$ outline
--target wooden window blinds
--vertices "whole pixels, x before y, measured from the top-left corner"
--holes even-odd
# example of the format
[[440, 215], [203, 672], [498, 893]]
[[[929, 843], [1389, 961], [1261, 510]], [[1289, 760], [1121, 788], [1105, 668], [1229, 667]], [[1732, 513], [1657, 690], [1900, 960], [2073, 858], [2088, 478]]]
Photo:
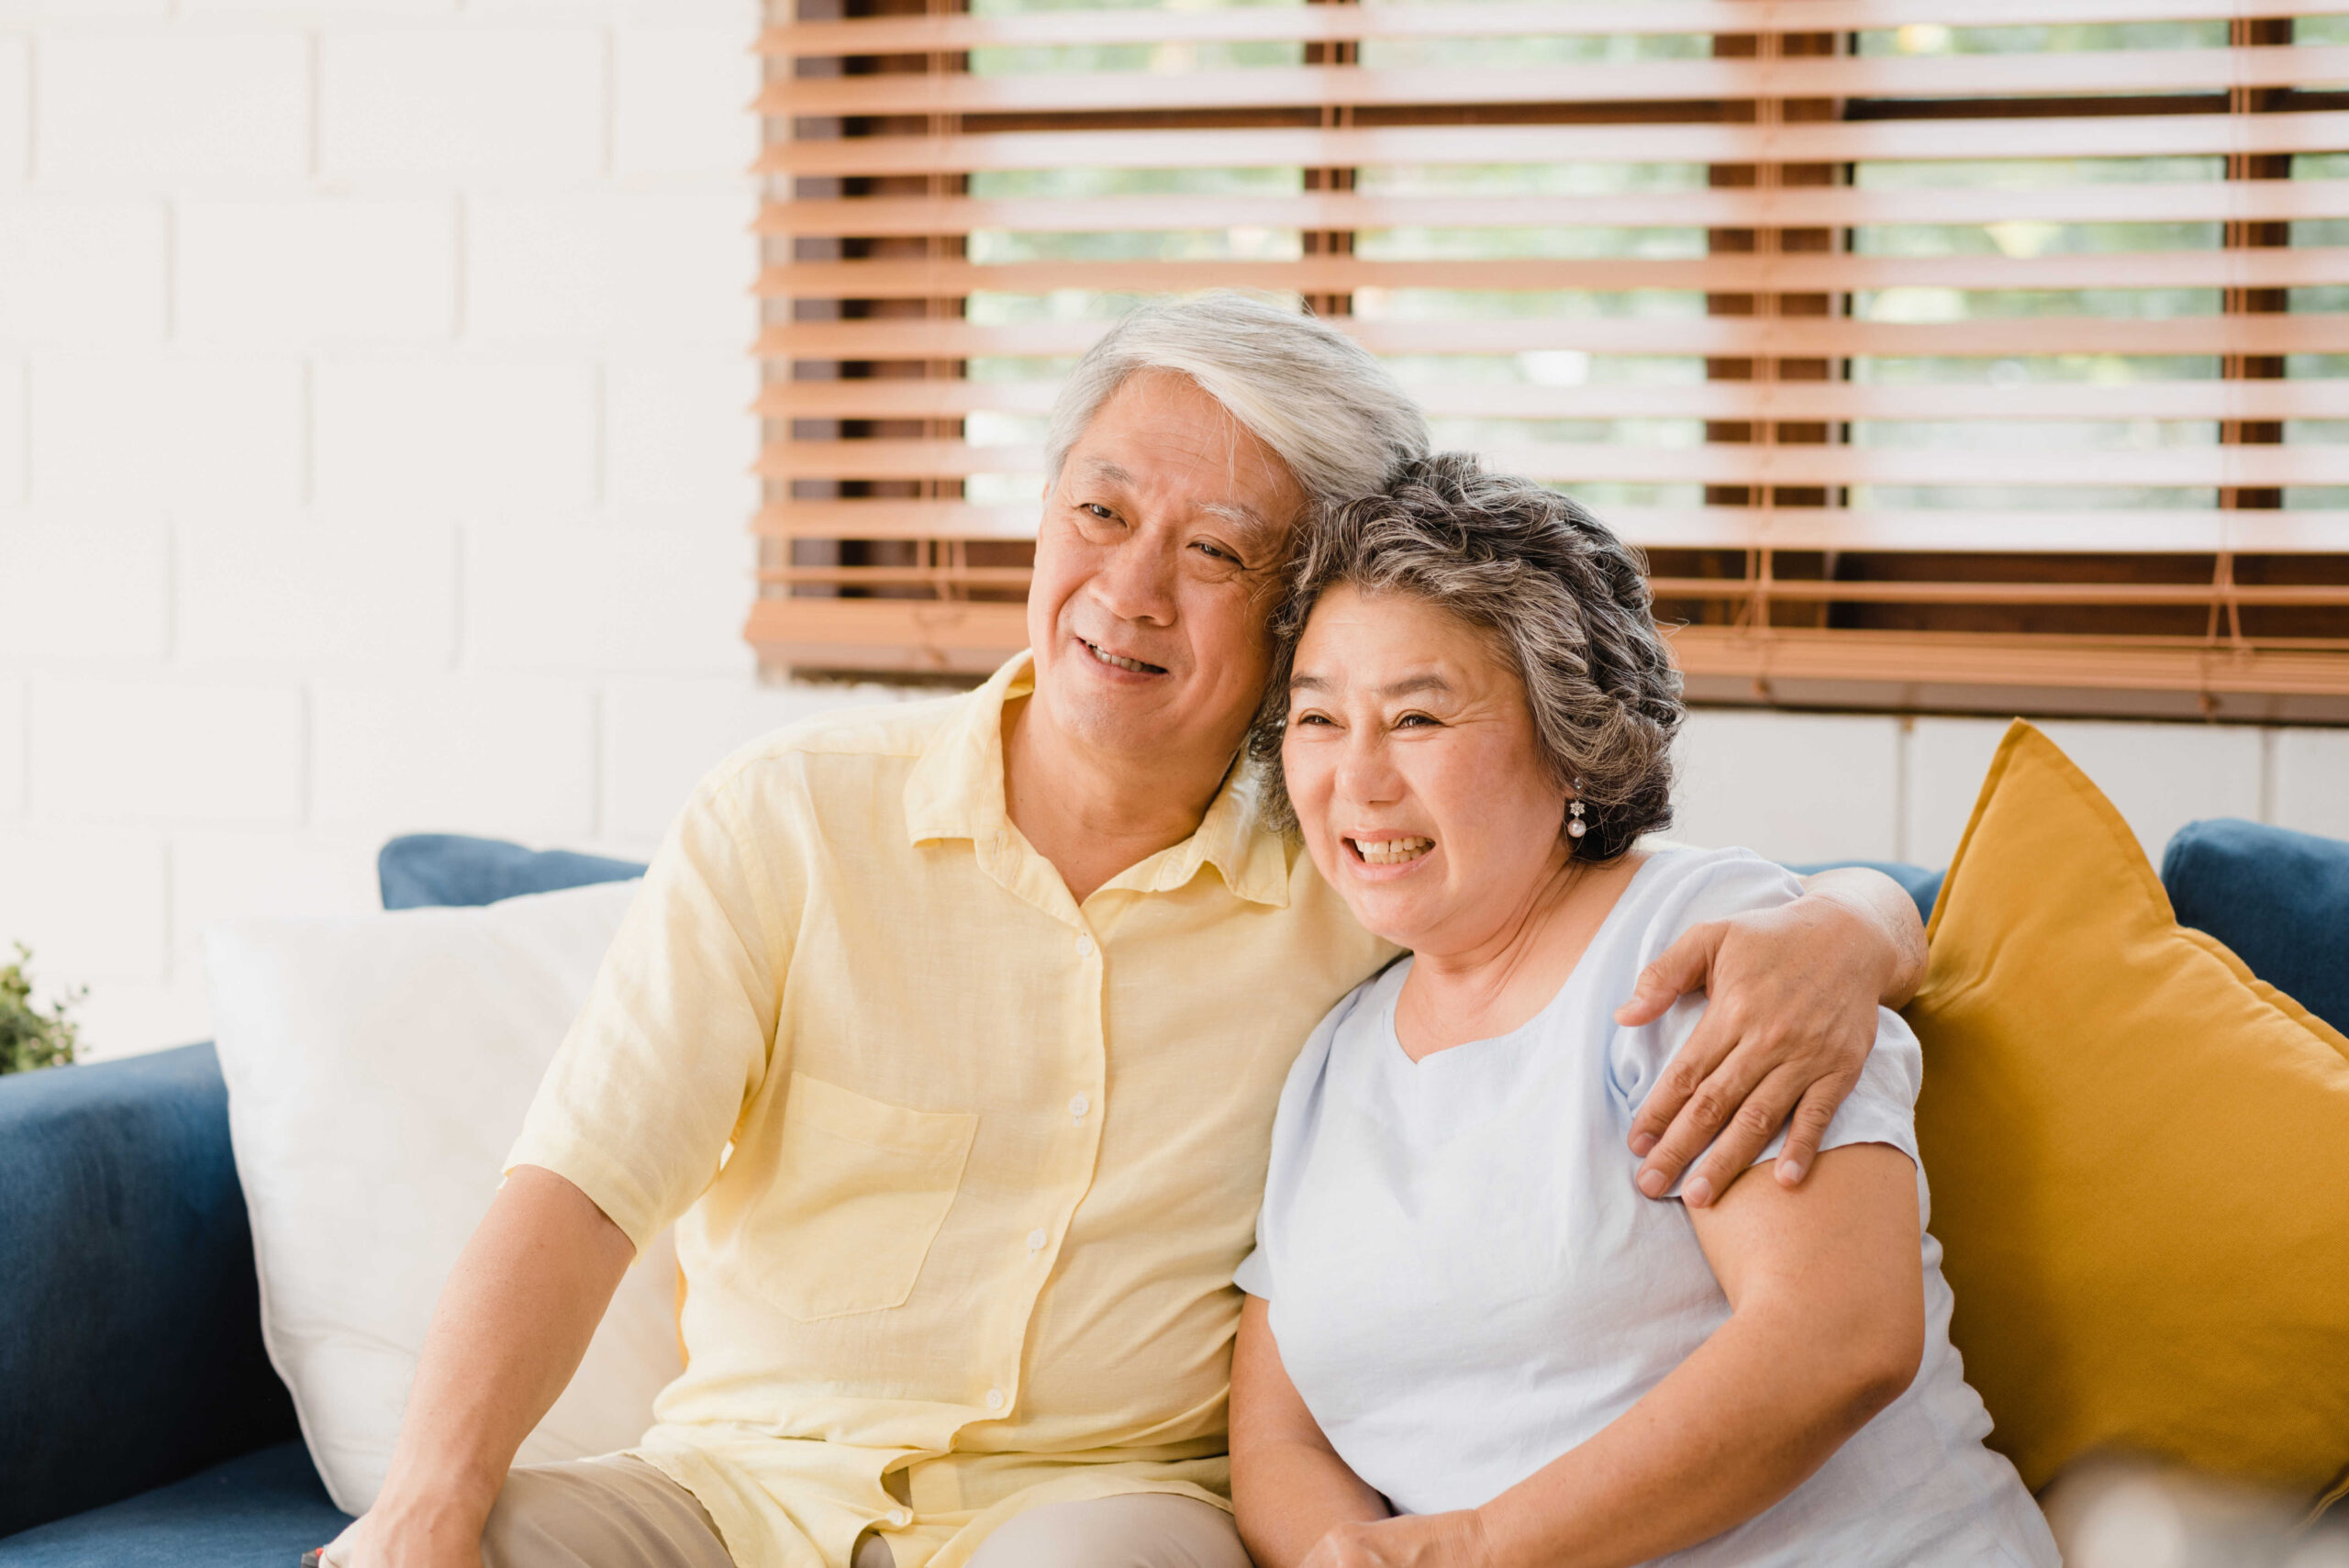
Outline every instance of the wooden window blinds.
[[767, 662], [807, 669], [979, 673], [1019, 646], [1046, 408], [1061, 374], [1121, 310], [1156, 293], [1231, 285], [1297, 298], [1386, 358], [1428, 408], [1439, 441], [1569, 489], [1650, 552], [1657, 599], [1696, 697], [1845, 705], [2349, 718], [2349, 9], [2190, 0], [1475, 0], [1063, 6], [1054, 0], [799, 0], [763, 32], [762, 588], [747, 632]]

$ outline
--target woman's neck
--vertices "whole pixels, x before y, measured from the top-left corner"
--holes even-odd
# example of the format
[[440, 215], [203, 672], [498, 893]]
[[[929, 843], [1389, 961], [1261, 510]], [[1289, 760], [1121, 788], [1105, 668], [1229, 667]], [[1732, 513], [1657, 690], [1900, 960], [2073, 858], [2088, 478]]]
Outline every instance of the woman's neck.
[[1575, 861], [1561, 847], [1494, 922], [1464, 940], [1418, 947], [1397, 1005], [1397, 1029], [1403, 1050], [1415, 1062], [1453, 1046], [1509, 1033], [1542, 1011], [1564, 984], [1643, 857], [1631, 854], [1605, 866]]

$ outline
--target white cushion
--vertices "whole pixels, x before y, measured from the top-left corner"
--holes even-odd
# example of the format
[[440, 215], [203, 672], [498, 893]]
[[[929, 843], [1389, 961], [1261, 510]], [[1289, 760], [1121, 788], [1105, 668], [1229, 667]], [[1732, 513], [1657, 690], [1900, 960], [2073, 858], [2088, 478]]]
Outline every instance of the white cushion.
[[2143, 1455], [2092, 1453], [2067, 1466], [2039, 1496], [2066, 1568], [2349, 1568], [2349, 1519], [2329, 1518], [2310, 1526], [2308, 1499], [2203, 1473]]
[[[310, 1453], [337, 1507], [355, 1514], [371, 1506], [382, 1484], [433, 1307], [448, 1273], [500, 1184], [500, 1167], [531, 1098], [639, 885], [629, 882], [518, 897], [484, 907], [421, 909], [348, 917], [252, 921], [207, 933], [207, 966], [235, 1156], [252, 1224], [266, 1347], [295, 1403]], [[674, 1252], [665, 1235], [632, 1265], [573, 1382], [522, 1447], [518, 1463], [579, 1457], [629, 1447], [649, 1429], [653, 1396], [680, 1372]]]

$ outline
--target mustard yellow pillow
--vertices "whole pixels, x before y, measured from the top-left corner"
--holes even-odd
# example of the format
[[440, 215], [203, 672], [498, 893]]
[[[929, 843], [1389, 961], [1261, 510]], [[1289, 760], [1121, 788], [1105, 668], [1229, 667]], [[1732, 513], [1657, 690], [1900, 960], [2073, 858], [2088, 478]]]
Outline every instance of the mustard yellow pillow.
[[2213, 938], [2177, 926], [2163, 887], [2117, 810], [2045, 735], [2018, 720], [2003, 739], [1934, 911], [1928, 979], [1906, 1014], [1925, 1047], [1918, 1134], [1955, 1304], [1952, 1335], [1997, 1425], [1991, 1440], [2035, 1490], [2073, 1457], [2096, 1448], [2132, 1449], [2319, 1495], [2338, 1487], [2349, 1467], [2349, 1040], [2251, 972]]

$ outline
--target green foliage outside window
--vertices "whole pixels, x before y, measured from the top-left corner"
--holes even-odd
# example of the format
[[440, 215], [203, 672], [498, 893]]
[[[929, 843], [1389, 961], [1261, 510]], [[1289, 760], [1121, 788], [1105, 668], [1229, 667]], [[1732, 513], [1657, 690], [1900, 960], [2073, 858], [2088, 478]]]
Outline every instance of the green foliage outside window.
[[32, 955], [22, 943], [16, 944], [17, 961], [0, 966], [0, 1075], [74, 1062], [79, 1027], [69, 1018], [69, 1010], [87, 994], [78, 989], [54, 1002], [46, 1011], [31, 1003], [32, 982], [24, 971]]

